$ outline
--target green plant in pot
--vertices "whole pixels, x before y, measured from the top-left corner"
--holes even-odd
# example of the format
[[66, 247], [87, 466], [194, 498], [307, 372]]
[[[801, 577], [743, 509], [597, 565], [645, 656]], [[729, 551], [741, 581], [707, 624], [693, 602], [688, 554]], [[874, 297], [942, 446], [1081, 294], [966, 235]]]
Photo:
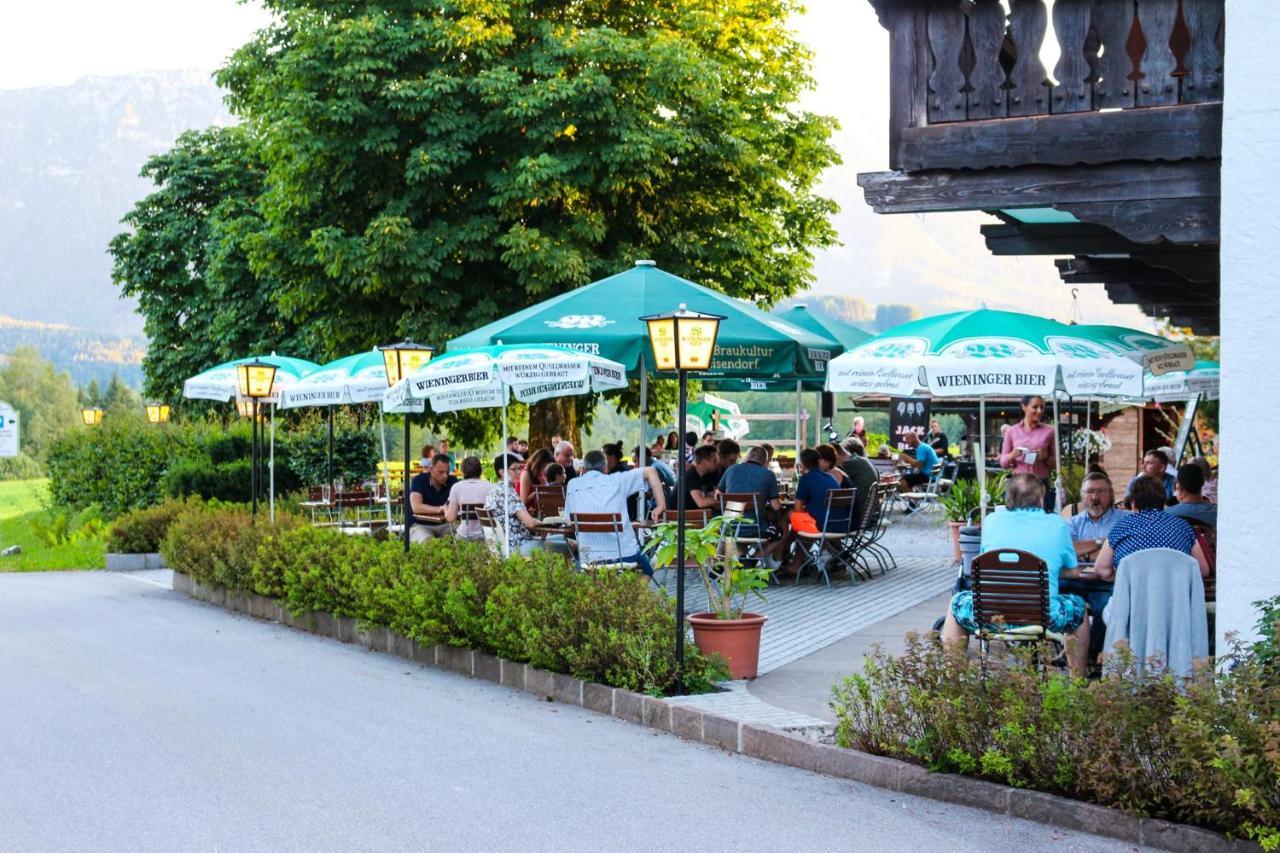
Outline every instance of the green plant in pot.
[[[710, 608], [708, 612], [690, 614], [688, 620], [693, 629], [695, 645], [705, 654], [719, 653], [728, 662], [732, 678], [754, 678], [757, 673], [761, 630], [767, 616], [745, 611], [748, 601], [754, 599], [765, 600], [762, 590], [766, 587], [771, 573], [768, 569], [743, 567], [735, 540], [725, 529], [726, 518], [718, 515], [702, 528], [685, 527], [685, 566], [695, 568], [702, 582]], [[645, 547], [657, 567], [672, 565], [677, 560], [677, 522], [664, 522], [656, 527]], [[734, 519], [734, 523], [751, 523], [751, 519]]]
[[[939, 496], [939, 502], [951, 533], [955, 561], [962, 560], [958, 533], [962, 527], [970, 525], [981, 526], [980, 514], [982, 489], [976, 478], [955, 481], [948, 490]], [[1004, 503], [1004, 489], [1007, 475], [1000, 473], [988, 475], [986, 479], [987, 505], [988, 511]]]

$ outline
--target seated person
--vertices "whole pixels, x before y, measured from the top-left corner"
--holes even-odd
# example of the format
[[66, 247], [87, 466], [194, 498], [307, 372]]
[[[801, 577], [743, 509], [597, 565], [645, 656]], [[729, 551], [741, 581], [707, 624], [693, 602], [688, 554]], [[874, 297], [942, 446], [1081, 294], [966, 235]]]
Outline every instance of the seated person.
[[574, 453], [574, 446], [569, 442], [563, 440], [554, 445], [554, 462], [562, 466], [564, 473], [566, 483], [578, 475], [574, 465], [575, 458]]
[[1191, 521], [1197, 522], [1216, 528], [1217, 506], [1206, 499], [1202, 493], [1205, 481], [1203, 468], [1194, 461], [1179, 467], [1176, 478], [1174, 493], [1178, 503], [1165, 509], [1166, 513]]
[[492, 489], [485, 499], [484, 508], [498, 516], [505, 530], [510, 553], [528, 555], [545, 544], [532, 532], [540, 523], [528, 511], [514, 489], [524, 468], [523, 458], [513, 453], [504, 453], [494, 459], [494, 471], [501, 482]]
[[911, 469], [900, 477], [898, 484], [899, 491], [904, 492], [915, 491], [928, 484], [940, 462], [933, 448], [921, 441], [919, 435], [913, 432], [907, 432], [905, 438], [908, 448], [899, 455], [899, 461]]
[[846, 486], [856, 488], [854, 514], [855, 524], [860, 524], [864, 516], [867, 503], [872, 497], [879, 478], [879, 473], [866, 457], [866, 451], [861, 441], [854, 435], [845, 439], [842, 446], [850, 458], [840, 465], [847, 476]]
[[[470, 456], [463, 459], [461, 464], [462, 480], [455, 483], [450, 490], [448, 502], [445, 511], [445, 521], [457, 524], [462, 505], [483, 504], [495, 485], [482, 480], [482, 464], [478, 457]], [[467, 519], [457, 526], [457, 536], [461, 539], [474, 540], [483, 540], [483, 531], [476, 519]]]
[[840, 458], [835, 446], [828, 444], [822, 444], [815, 448], [819, 456], [819, 465], [820, 469], [831, 476], [836, 482], [839, 489], [847, 488], [847, 475], [840, 466]]
[[[427, 470], [412, 479], [410, 489], [410, 502], [412, 513], [410, 519], [410, 542], [423, 543], [433, 538], [453, 535], [452, 525], [446, 520], [445, 511], [451, 489], [458, 480], [452, 475], [449, 457], [437, 454], [430, 462]], [[424, 456], [432, 450], [429, 446], [423, 448]]]
[[[1067, 644], [1068, 661], [1074, 674], [1080, 677], [1086, 676], [1089, 633], [1085, 618], [1087, 610], [1084, 600], [1077, 596], [1059, 592], [1059, 575], [1062, 569], [1075, 567], [1078, 563], [1067, 524], [1061, 517], [1043, 512], [1044, 485], [1034, 474], [1011, 475], [1006, 484], [1006, 511], [997, 511], [986, 518], [982, 526], [982, 552], [1001, 549], [1015, 549], [1028, 552], [1044, 560], [1048, 569], [1049, 612], [1048, 629], [1056, 633], [1073, 635], [1074, 641]], [[973, 591], [961, 591], [954, 594], [942, 631], [943, 640], [949, 642], [967, 641], [967, 636], [980, 628], [975, 620]]]
[[1081, 512], [1071, 517], [1068, 523], [1077, 554], [1080, 558], [1088, 560], [1094, 559], [1112, 528], [1119, 519], [1129, 514], [1127, 510], [1114, 508], [1114, 489], [1108, 476], [1101, 473], [1091, 473], [1084, 478], [1081, 491]]
[[1143, 458], [1141, 471], [1130, 480], [1126, 488], [1126, 500], [1132, 495], [1134, 485], [1142, 478], [1150, 478], [1161, 484], [1164, 488], [1166, 504], [1172, 503], [1174, 499], [1174, 488], [1177, 478], [1167, 470], [1170, 461], [1161, 450], [1149, 450]]
[[632, 465], [624, 459], [623, 445], [621, 441], [603, 445], [602, 451], [606, 459], [606, 473], [611, 475], [632, 470]]
[[547, 465], [543, 471], [543, 479], [546, 486], [557, 486], [564, 488], [567, 483], [567, 478], [566, 471], [562, 465], [553, 461]]
[[583, 473], [569, 484], [566, 491], [565, 515], [593, 513], [614, 513], [620, 515], [624, 529], [619, 533], [578, 533], [578, 549], [583, 562], [595, 565], [613, 563], [635, 563], [646, 576], [653, 576], [653, 568], [647, 556], [642, 552], [629, 516], [628, 502], [630, 497], [650, 490], [657, 505], [651, 517], [656, 521], [660, 519], [666, 507], [661, 481], [653, 467], [635, 468], [609, 475], [605, 473], [607, 459], [601, 451], [590, 451], [585, 456]]
[[545, 448], [539, 448], [526, 461], [517, 489], [527, 509], [532, 513], [536, 514], [536, 488], [545, 485], [544, 474], [545, 467], [553, 462], [553, 456], [551, 451]]
[[1138, 551], [1153, 548], [1167, 548], [1191, 555], [1198, 561], [1202, 577], [1209, 577], [1209, 564], [1193, 530], [1186, 521], [1165, 512], [1164, 490], [1159, 480], [1151, 477], [1140, 477], [1133, 483], [1130, 497], [1134, 512], [1117, 521], [1101, 548], [1095, 564], [1095, 571], [1101, 580], [1113, 580], [1116, 569], [1123, 558]]
[[[797, 540], [796, 525], [805, 516], [810, 516], [817, 531], [821, 531], [826, 521], [827, 511], [827, 493], [839, 487], [832, 475], [822, 470], [818, 451], [812, 448], [806, 448], [799, 454], [799, 464], [803, 472], [797, 483], [792, 527], [784, 541], [783, 554]], [[804, 554], [799, 549], [783, 572], [796, 577], [805, 560]]]
[[[738, 530], [739, 536], [758, 537], [772, 540], [764, 549], [766, 555], [771, 555], [780, 546], [782, 533], [780, 493], [776, 476], [767, 466], [768, 456], [762, 447], [751, 447], [744, 461], [731, 466], [721, 478], [717, 491], [721, 494], [752, 494], [756, 496], [756, 504], [764, 517], [759, 526], [741, 526]], [[746, 512], [753, 512], [752, 507], [747, 507]]]
[[740, 445], [735, 441], [727, 438], [719, 441], [716, 445], [716, 465], [710, 475], [704, 477], [705, 484], [713, 488], [718, 487], [719, 480], [728, 469], [738, 463], [741, 451]]
[[930, 422], [930, 428], [928, 436], [928, 443], [939, 457], [950, 457], [949, 446], [949, 438], [942, 430], [939, 421], [935, 419]]
[[716, 469], [716, 449], [708, 445], [701, 445], [695, 450], [693, 463], [686, 468], [684, 481], [686, 509], [712, 509], [714, 514], [719, 508], [719, 502], [715, 492], [715, 483], [710, 481], [712, 472]]

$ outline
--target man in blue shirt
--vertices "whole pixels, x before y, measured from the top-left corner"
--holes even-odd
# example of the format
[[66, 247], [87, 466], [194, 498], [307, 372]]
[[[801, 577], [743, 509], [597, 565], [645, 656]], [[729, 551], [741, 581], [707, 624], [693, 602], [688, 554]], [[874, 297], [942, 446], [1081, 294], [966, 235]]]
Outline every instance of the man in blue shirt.
[[1096, 472], [1087, 476], [1082, 484], [1081, 497], [1082, 511], [1071, 518], [1069, 522], [1070, 533], [1078, 556], [1085, 559], [1093, 559], [1117, 521], [1129, 512], [1114, 507], [1114, 492], [1110, 479], [1104, 474]]
[[911, 491], [928, 483], [939, 463], [939, 458], [931, 446], [921, 441], [919, 435], [914, 432], [908, 432], [905, 437], [908, 448], [900, 454], [899, 460], [913, 469], [902, 475], [898, 483], [899, 490], [904, 492]]
[[1126, 488], [1126, 498], [1131, 494], [1133, 485], [1140, 477], [1149, 477], [1163, 484], [1167, 504], [1173, 503], [1175, 498], [1174, 493], [1177, 478], [1167, 470], [1170, 463], [1168, 458], [1161, 450], [1150, 450], [1143, 456], [1142, 470], [1131, 479]]
[[[992, 550], [1013, 549], [1029, 552], [1044, 561], [1048, 570], [1049, 613], [1048, 628], [1054, 633], [1074, 635], [1068, 639], [1067, 652], [1072, 671], [1080, 678], [1086, 675], [1090, 636], [1085, 602], [1079, 596], [1059, 593], [1059, 575], [1062, 570], [1076, 568], [1077, 558], [1067, 524], [1061, 517], [1043, 512], [1044, 484], [1032, 474], [1015, 474], [1006, 483], [1006, 510], [993, 513], [983, 521], [981, 546], [984, 553]], [[974, 610], [973, 592], [965, 590], [954, 594], [942, 631], [942, 639], [949, 642], [964, 641], [979, 628]]]

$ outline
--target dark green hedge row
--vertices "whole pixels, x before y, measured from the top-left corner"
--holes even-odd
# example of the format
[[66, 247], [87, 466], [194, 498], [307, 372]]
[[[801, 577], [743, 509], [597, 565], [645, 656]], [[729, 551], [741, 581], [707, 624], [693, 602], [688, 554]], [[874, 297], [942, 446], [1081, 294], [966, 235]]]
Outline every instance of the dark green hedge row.
[[[674, 609], [666, 596], [654, 593], [642, 576], [614, 571], [578, 573], [562, 558], [551, 554], [499, 559], [480, 544], [441, 539], [412, 547], [406, 556], [400, 542], [357, 537], [303, 525], [298, 517], [282, 513], [274, 527], [242, 510], [191, 507], [174, 517], [160, 549], [168, 565], [202, 582], [278, 598], [293, 612], [323, 611], [386, 627], [422, 643], [469, 647], [591, 681], [657, 695], [672, 692], [676, 686], [674, 659]], [[720, 659], [703, 659], [690, 642], [687, 647], [686, 690], [703, 692], [728, 675]]]

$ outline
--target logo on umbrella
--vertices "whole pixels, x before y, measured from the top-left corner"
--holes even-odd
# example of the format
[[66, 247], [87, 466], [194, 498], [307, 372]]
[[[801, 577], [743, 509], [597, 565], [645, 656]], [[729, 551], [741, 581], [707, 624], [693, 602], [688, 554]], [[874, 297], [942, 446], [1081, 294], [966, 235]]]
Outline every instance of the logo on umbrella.
[[600, 315], [576, 314], [563, 316], [557, 320], [550, 320], [544, 321], [548, 327], [560, 329], [585, 329], [602, 328], [617, 322]]

